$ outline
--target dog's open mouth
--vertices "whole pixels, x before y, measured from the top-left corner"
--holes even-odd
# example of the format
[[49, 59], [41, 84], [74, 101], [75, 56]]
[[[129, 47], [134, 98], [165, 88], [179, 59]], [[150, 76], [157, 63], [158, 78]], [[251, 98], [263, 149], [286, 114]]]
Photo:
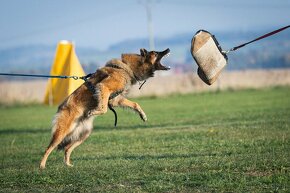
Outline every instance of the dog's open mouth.
[[161, 52], [158, 52], [158, 59], [157, 66], [158, 70], [170, 70], [170, 67], [168, 66], [163, 65], [161, 62], [162, 58], [168, 57], [170, 54], [170, 50], [168, 47], [167, 49]]

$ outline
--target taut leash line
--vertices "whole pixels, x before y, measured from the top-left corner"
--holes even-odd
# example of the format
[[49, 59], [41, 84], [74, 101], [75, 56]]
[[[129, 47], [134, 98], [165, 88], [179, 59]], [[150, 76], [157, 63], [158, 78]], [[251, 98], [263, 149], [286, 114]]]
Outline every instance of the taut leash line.
[[255, 39], [240, 45], [232, 48], [231, 49], [226, 51], [221, 51], [225, 54], [230, 53], [228, 52], [234, 51], [247, 45], [254, 42], [265, 38], [271, 36], [284, 30], [290, 27], [290, 25], [283, 27], [279, 29], [273, 31], [263, 35]]
[[25, 74], [20, 74], [4, 73], [0, 73], [0, 75], [5, 76], [15, 76], [30, 77], [36, 77], [51, 78], [59, 78], [64, 79], [73, 78], [75, 80], [82, 79], [82, 77], [76, 76], [65, 76], [49, 75], [41, 75]]
[[88, 80], [91, 75], [92, 77], [92, 73], [89, 74], [85, 76], [74, 76], [58, 75], [44, 75], [28, 74], [23, 74], [7, 73], [0, 73], [0, 76], [14, 76], [31, 77], [36, 77], [49, 78], [53, 78], [66, 79], [71, 78], [75, 80], [81, 79], [85, 81], [87, 81]]

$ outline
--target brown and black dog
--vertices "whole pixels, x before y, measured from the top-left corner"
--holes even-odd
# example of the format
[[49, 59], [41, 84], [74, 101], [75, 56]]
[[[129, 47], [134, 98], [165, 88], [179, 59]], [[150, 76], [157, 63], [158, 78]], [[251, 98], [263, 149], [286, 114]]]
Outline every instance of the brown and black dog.
[[90, 134], [93, 128], [93, 120], [95, 116], [103, 114], [107, 112], [108, 106], [115, 107], [128, 107], [138, 113], [143, 121], [147, 120], [146, 115], [140, 106], [140, 105], [125, 98], [125, 95], [130, 87], [140, 81], [142, 81], [154, 76], [154, 72], [158, 70], [169, 70], [170, 68], [161, 64], [161, 59], [169, 54], [171, 50], [167, 49], [161, 52], [153, 51], [148, 52], [146, 49], [140, 49], [140, 54], [122, 54], [121, 60], [117, 59], [110, 60], [103, 68], [99, 69], [82, 85], [69, 96], [64, 101], [59, 107], [53, 122], [52, 135], [51, 141], [41, 161], [40, 166], [41, 170], [45, 168], [47, 159], [51, 152], [57, 147], [60, 149], [64, 149], [65, 154], [64, 159], [66, 165], [71, 167], [70, 158], [71, 152], [85, 140]]

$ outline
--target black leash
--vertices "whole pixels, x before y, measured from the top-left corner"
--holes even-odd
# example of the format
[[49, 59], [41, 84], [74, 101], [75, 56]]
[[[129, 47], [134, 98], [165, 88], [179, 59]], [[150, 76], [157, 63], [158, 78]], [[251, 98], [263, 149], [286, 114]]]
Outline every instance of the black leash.
[[117, 120], [118, 120], [116, 111], [115, 110], [111, 105], [112, 104], [108, 104], [109, 109], [114, 113], [115, 119], [114, 125], [116, 128], [117, 124]]
[[142, 87], [146, 82], [147, 80], [143, 80], [145, 81], [142, 83], [139, 82], [139, 89], [140, 91]]
[[65, 76], [49, 75], [40, 75], [24, 74], [20, 74], [4, 73], [0, 73], [1, 76], [15, 76], [30, 77], [36, 77], [51, 78], [59, 78], [64, 79], [73, 78], [75, 80], [82, 79], [82, 77], [76, 76]]
[[234, 47], [227, 51], [221, 51], [226, 54], [232, 51], [234, 51], [247, 45], [254, 42], [265, 38], [271, 36], [284, 30], [290, 27], [290, 25], [283, 27], [279, 29], [273, 31], [263, 35], [255, 39], [245, 43], [238, 46]]

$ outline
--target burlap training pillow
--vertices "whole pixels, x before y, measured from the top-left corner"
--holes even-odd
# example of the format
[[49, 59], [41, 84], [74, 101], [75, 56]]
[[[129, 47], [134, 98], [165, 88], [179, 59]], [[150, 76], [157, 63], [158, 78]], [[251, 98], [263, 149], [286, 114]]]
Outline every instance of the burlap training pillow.
[[222, 50], [220, 46], [214, 36], [208, 32], [204, 30], [199, 30], [194, 36], [192, 39], [191, 46], [191, 53], [196, 62], [199, 67], [198, 70], [198, 74], [201, 79], [206, 83], [210, 85], [215, 82], [222, 70], [225, 66], [227, 63], [227, 58], [226, 54], [222, 53]]

